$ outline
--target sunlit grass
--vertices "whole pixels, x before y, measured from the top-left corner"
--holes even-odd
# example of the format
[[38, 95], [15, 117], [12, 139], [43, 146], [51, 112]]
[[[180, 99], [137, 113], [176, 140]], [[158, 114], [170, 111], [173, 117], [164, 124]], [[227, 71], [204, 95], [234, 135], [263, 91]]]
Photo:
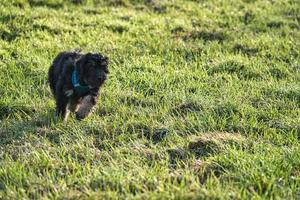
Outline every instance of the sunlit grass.
[[[47, 1], [3, 0], [0, 7], [0, 199], [38, 199], [42, 198], [59, 199], [69, 198], [114, 199], [227, 199], [264, 198], [295, 199], [300, 198], [300, 152], [299, 145], [300, 123], [300, 77], [299, 48], [300, 44], [299, 3], [295, 1], [240, 0], [234, 1], [155, 1], [127, 0], [113, 1], [74, 1], [52, 0]], [[55, 105], [47, 81], [47, 71], [54, 57], [61, 51], [80, 49], [84, 52], [99, 52], [110, 57], [110, 77], [102, 89], [99, 104], [94, 114], [87, 119], [79, 122], [72, 116], [67, 123], [58, 122], [54, 114]]]

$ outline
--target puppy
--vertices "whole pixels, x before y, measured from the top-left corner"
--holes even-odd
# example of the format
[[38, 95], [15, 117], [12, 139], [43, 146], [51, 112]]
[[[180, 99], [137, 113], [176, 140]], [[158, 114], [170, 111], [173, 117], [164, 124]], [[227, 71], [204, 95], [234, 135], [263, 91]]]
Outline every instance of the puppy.
[[100, 54], [91, 54], [93, 53], [82, 54], [78, 52], [61, 52], [54, 60], [48, 72], [48, 79], [51, 89], [56, 101], [56, 114], [66, 121], [70, 111], [76, 113], [76, 118], [80, 120], [88, 116], [93, 110], [98, 100], [100, 87], [103, 85], [107, 78], [108, 72], [108, 58], [103, 56]]

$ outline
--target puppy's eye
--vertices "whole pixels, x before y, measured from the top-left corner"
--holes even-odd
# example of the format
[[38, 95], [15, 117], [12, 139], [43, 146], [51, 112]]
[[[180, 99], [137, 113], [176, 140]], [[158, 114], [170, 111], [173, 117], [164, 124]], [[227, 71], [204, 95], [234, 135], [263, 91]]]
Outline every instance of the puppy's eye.
[[105, 60], [102, 60], [100, 64], [101, 66], [105, 66], [109, 63]]

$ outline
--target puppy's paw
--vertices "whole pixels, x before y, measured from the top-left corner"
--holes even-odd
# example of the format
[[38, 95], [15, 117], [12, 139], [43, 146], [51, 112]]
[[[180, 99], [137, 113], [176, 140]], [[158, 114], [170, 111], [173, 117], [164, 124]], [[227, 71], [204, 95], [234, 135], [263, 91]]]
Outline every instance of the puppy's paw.
[[77, 112], [76, 113], [76, 118], [79, 120], [83, 119], [89, 116], [94, 109], [95, 107], [95, 103], [96, 103], [94, 99], [91, 95], [89, 95], [84, 97], [83, 96], [82, 102], [81, 100], [80, 106]]
[[80, 121], [81, 120], [82, 120], [87, 116], [85, 116], [80, 113], [76, 112], [75, 115], [76, 115], [76, 119]]

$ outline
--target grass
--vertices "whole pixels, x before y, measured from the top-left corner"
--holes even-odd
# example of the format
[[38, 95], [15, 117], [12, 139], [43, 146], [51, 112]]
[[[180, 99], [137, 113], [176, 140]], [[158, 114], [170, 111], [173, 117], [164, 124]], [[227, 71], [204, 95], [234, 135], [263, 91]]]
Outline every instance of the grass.
[[[300, 193], [300, 47], [300, 7], [296, 0], [229, 0], [223, 1], [181, 0], [163, 1], [121, 0], [95, 1], [31, 0], [2, 0], [0, 7], [0, 182], [0, 199], [9, 199], [153, 199], [300, 199]], [[103, 53], [110, 58], [110, 76], [102, 91], [98, 107], [94, 114], [87, 119], [79, 122], [72, 117], [67, 123], [57, 122], [54, 113], [54, 101], [47, 83], [47, 71], [53, 58], [61, 51], [74, 49]]]

